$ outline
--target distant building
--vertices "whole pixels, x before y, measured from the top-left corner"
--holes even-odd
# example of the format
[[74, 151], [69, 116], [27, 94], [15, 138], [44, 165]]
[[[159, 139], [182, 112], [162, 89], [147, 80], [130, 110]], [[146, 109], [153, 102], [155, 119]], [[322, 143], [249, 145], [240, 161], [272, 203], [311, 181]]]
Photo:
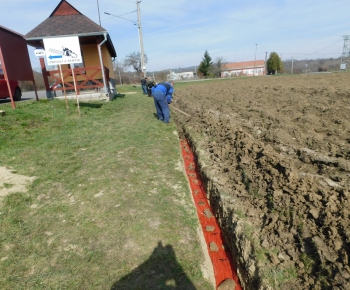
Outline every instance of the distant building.
[[167, 75], [167, 79], [170, 80], [180, 80], [193, 79], [196, 75], [195, 73], [191, 71], [187, 72], [180, 72], [176, 73], [173, 71], [169, 71], [171, 72]]
[[265, 61], [263, 60], [258, 60], [254, 61], [255, 60], [251, 61], [233, 62], [223, 64], [221, 68], [221, 77], [226, 77], [245, 76], [253, 76], [264, 75], [265, 73]]

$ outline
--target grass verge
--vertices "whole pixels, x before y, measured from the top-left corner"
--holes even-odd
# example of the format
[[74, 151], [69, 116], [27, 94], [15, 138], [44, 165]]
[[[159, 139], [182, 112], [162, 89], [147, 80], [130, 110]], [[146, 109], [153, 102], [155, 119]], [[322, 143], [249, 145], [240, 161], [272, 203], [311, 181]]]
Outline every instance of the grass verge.
[[[27, 188], [26, 192], [11, 193], [0, 199], [0, 289], [167, 289], [173, 287], [180, 289], [212, 289], [211, 285], [204, 279], [201, 269], [204, 260], [196, 233], [198, 222], [183, 170], [175, 124], [166, 125], [155, 118], [153, 99], [143, 96], [140, 88], [118, 87], [120, 93], [133, 91], [137, 94], [128, 94], [111, 102], [80, 102], [81, 117], [79, 117], [75, 101], [69, 101], [69, 108], [67, 112], [64, 101], [52, 100], [31, 101], [18, 103], [15, 110], [11, 109], [10, 104], [2, 105], [7, 114], [0, 118], [0, 166], [9, 168], [15, 173], [36, 178]], [[4, 182], [3, 190], [9, 186]]]

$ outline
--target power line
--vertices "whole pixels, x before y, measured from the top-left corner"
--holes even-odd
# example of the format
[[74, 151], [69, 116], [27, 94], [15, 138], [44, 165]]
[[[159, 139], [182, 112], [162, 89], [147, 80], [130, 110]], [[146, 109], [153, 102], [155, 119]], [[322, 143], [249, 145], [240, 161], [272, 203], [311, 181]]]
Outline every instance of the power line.
[[110, 13], [106, 12], [103, 13], [109, 15], [110, 15], [114, 17], [120, 18], [134, 23], [136, 26], [137, 22], [129, 19], [124, 18], [120, 16], [114, 15]]

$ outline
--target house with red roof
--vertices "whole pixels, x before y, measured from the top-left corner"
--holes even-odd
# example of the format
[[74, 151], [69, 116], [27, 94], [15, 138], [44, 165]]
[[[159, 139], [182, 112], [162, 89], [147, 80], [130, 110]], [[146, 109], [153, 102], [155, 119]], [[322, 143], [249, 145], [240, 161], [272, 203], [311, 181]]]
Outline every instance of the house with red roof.
[[[65, 0], [61, 0], [49, 17], [25, 35], [24, 37], [29, 45], [45, 50], [44, 39], [70, 37], [74, 36], [78, 37], [81, 51], [82, 60], [82, 64], [62, 64], [59, 71], [58, 67], [53, 70], [46, 68], [44, 59], [40, 57], [40, 61], [48, 98], [51, 94], [52, 90], [62, 90], [62, 77], [65, 90], [75, 90], [78, 95], [81, 90], [90, 89], [102, 89], [107, 94], [114, 90], [115, 92], [115, 78], [112, 59], [117, 56], [115, 49], [107, 30], [94, 22], [80, 12]], [[55, 84], [50, 87], [49, 82], [49, 77], [55, 80]]]
[[221, 67], [221, 77], [247, 76], [255, 76], [264, 75], [265, 73], [265, 61], [263, 60], [254, 60], [252, 61], [232, 62], [223, 64]]

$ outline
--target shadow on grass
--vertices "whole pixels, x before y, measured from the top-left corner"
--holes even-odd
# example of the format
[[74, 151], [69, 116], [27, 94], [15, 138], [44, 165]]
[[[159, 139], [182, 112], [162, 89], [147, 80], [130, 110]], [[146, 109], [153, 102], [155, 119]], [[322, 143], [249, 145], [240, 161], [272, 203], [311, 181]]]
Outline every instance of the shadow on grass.
[[100, 104], [91, 103], [79, 102], [79, 106], [82, 107], [91, 108], [95, 108], [97, 109], [102, 107], [103, 105], [102, 103]]
[[112, 285], [111, 290], [148, 289], [165, 289], [163, 290], [178, 289], [194, 290], [196, 289], [184, 272], [177, 260], [173, 249], [171, 245], [162, 246], [162, 242], [158, 242], [158, 246], [154, 250], [149, 259], [142, 264], [127, 275], [123, 277]]
[[120, 98], [124, 98], [125, 96], [125, 94], [118, 93], [114, 95], [114, 99]]

